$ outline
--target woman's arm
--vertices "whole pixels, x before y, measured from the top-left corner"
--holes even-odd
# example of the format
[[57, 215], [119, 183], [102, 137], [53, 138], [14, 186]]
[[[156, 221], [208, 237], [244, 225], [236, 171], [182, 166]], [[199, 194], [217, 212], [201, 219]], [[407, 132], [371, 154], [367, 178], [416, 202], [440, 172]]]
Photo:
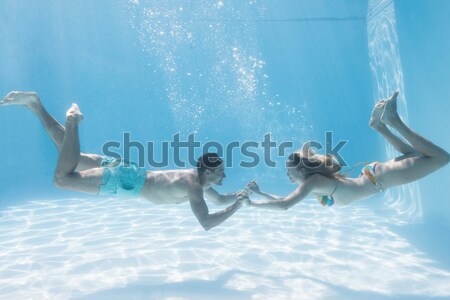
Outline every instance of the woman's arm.
[[293, 192], [286, 197], [283, 197], [268, 195], [273, 197], [272, 200], [266, 201], [262, 201], [254, 202], [250, 200], [251, 199], [246, 200], [247, 205], [257, 207], [279, 210], [286, 210], [300, 202], [309, 194], [313, 191], [314, 188], [315, 176], [312, 176], [304, 182]]
[[262, 192], [259, 187], [256, 181], [252, 181], [247, 184], [246, 190], [251, 192], [262, 196], [266, 199], [271, 200], [283, 200], [283, 197], [266, 193]]
[[270, 194], [262, 192], [260, 192], [256, 194], [260, 195], [269, 200], [283, 200], [284, 198], [280, 196]]

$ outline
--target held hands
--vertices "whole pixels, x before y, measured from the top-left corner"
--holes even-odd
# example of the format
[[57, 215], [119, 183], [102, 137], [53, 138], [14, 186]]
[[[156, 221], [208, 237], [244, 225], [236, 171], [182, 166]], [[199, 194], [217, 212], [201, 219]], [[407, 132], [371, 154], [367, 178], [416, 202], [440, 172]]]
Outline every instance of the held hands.
[[249, 200], [250, 202], [248, 192], [245, 190], [239, 190], [236, 194], [237, 201], [236, 202], [239, 206], [239, 208], [242, 207], [242, 206], [245, 201], [246, 204]]
[[260, 192], [260, 189], [256, 181], [251, 181], [247, 184], [246, 189], [247, 190], [248, 190], [257, 194], [261, 193]]

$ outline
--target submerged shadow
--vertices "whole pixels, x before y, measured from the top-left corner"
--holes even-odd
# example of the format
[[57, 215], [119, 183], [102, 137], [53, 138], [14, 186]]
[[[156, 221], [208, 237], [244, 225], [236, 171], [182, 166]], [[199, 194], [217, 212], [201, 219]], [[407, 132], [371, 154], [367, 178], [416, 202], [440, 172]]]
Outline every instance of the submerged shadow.
[[178, 297], [185, 299], [213, 299], [251, 299], [252, 291], [238, 291], [225, 286], [233, 275], [241, 272], [233, 270], [231, 270], [224, 273], [214, 280], [189, 280], [178, 282], [158, 284], [131, 284], [123, 287], [106, 290], [90, 294], [77, 298], [72, 298], [72, 300], [113, 300], [132, 299], [137, 300], [160, 299]]

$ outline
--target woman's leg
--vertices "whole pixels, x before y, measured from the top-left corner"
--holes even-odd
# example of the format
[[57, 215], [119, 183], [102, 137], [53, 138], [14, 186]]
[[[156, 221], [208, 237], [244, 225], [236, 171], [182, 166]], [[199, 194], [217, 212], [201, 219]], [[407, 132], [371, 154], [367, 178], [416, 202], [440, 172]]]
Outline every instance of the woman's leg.
[[[377, 102], [374, 108], [369, 122], [369, 126], [378, 132], [398, 151], [403, 154], [408, 155], [416, 152], [413, 147], [391, 132], [387, 126], [383, 123], [382, 123], [380, 119], [385, 107], [386, 101], [384, 99]], [[397, 97], [398, 93], [396, 91], [392, 97]]]
[[[22, 105], [29, 108], [40, 120], [47, 132], [49, 136], [60, 151], [62, 146], [65, 133], [65, 128], [53, 117], [48, 113], [42, 104], [37, 93], [31, 92], [10, 92], [0, 103], [0, 105]], [[79, 163], [76, 170], [78, 171], [92, 168], [99, 167], [102, 160], [102, 156], [95, 154], [87, 154], [81, 153]]]
[[444, 166], [450, 161], [450, 157], [449, 153], [412, 130], [399, 118], [397, 111], [397, 106], [395, 94], [394, 96], [386, 102], [384, 111], [381, 117], [381, 121], [385, 124], [390, 126], [397, 130], [411, 145], [421, 156], [411, 157], [400, 157], [377, 166], [378, 178], [381, 183], [386, 187], [404, 184], [420, 179], [426, 176]]
[[92, 194], [98, 194], [102, 180], [103, 172], [103, 168], [94, 168], [76, 172], [75, 170], [79, 162], [80, 156], [80, 149], [78, 131], [78, 123], [84, 118], [77, 105], [73, 104], [66, 114], [66, 129], [58, 160], [57, 166], [55, 172], [55, 185], [63, 189], [72, 190]]

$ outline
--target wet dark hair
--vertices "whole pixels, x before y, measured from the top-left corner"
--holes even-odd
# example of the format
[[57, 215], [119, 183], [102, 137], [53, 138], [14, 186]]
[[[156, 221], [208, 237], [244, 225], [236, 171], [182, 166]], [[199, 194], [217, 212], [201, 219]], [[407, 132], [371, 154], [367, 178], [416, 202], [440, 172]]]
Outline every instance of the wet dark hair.
[[345, 177], [338, 172], [341, 170], [341, 165], [337, 161], [332, 155], [325, 155], [308, 153], [307, 155], [303, 154], [299, 152], [293, 152], [289, 157], [287, 163], [287, 167], [294, 167], [298, 170], [303, 168], [307, 170], [306, 176], [308, 177], [314, 174], [320, 174], [324, 176], [334, 178]]
[[199, 175], [201, 176], [206, 170], [210, 169], [214, 169], [222, 165], [223, 164], [223, 160], [215, 153], [207, 153], [198, 158], [196, 167]]

